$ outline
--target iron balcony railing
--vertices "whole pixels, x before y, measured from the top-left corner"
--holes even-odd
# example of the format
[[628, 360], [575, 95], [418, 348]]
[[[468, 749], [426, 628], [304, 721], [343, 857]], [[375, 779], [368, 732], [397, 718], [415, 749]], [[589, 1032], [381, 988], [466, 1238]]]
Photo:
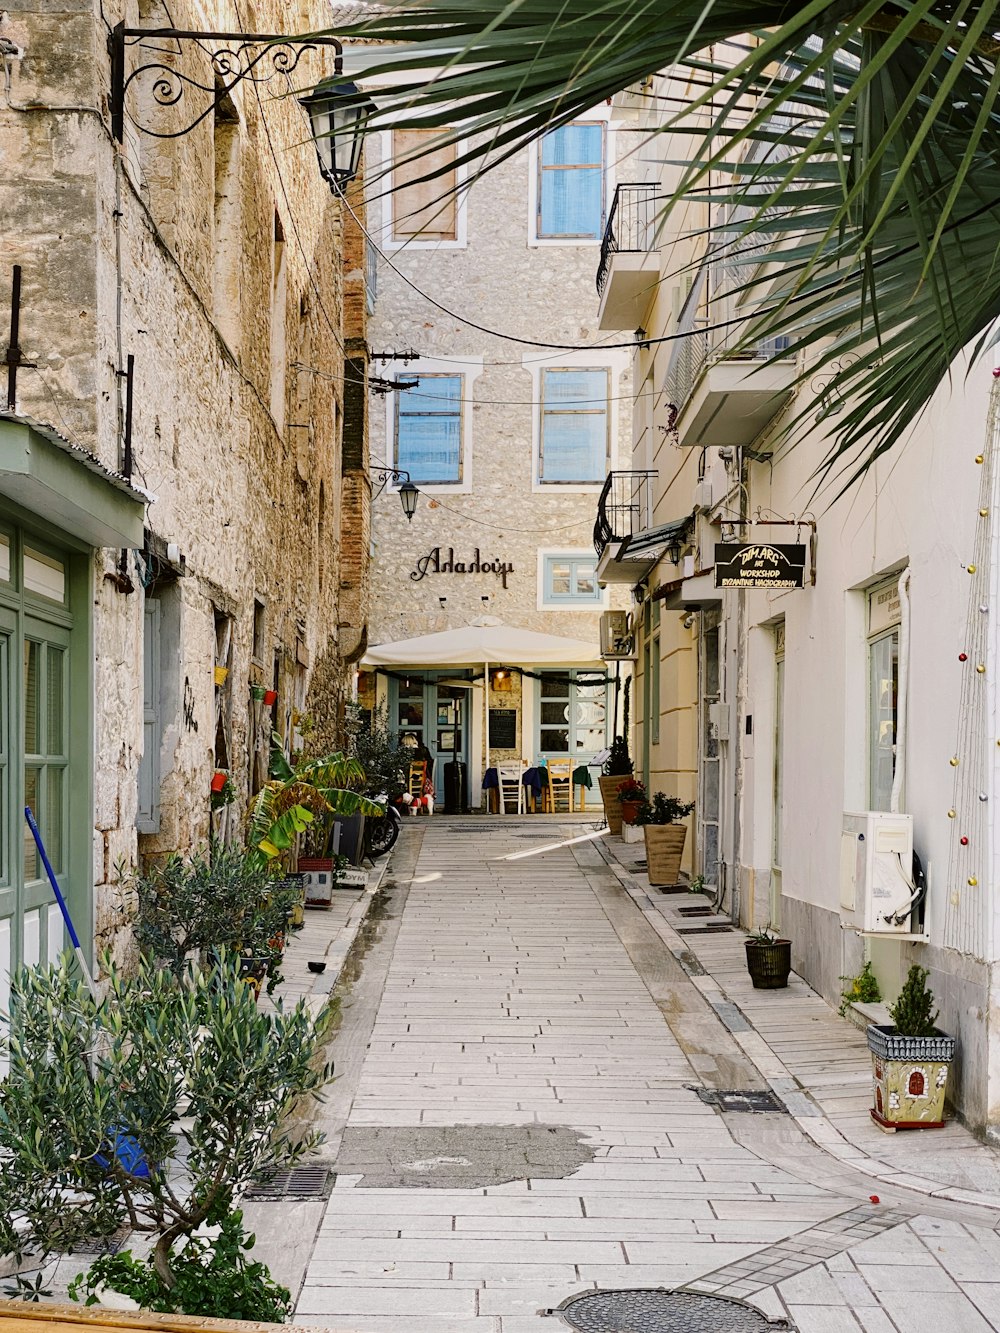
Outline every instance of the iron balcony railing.
[[599, 499], [594, 530], [594, 547], [599, 558], [611, 541], [619, 542], [648, 529], [652, 521], [652, 483], [657, 475], [656, 471], [612, 471], [607, 477]]
[[674, 344], [664, 383], [664, 398], [675, 410], [675, 416], [682, 411], [704, 369], [710, 364], [727, 359], [756, 362], [780, 358], [788, 353], [791, 341], [786, 335], [759, 340], [748, 346], [736, 347], [745, 328], [745, 321], [728, 322], [751, 311], [738, 308], [735, 294], [728, 281], [716, 282], [716, 265], [707, 261], [699, 271], [679, 316], [675, 332], [681, 335]]
[[657, 186], [653, 183], [644, 184], [630, 183], [617, 186], [602, 241], [596, 284], [599, 297], [603, 294], [609, 274], [613, 254], [624, 252], [647, 252], [651, 250], [655, 229]]

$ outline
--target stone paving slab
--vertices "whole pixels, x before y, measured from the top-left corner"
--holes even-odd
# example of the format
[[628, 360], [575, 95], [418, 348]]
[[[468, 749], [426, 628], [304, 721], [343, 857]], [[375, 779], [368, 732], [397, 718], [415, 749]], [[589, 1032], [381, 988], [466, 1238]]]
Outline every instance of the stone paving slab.
[[[957, 1202], [923, 1201], [907, 1179], [885, 1187], [885, 1204], [872, 1205], [852, 1163], [869, 1159], [839, 1131], [839, 1108], [810, 1117], [723, 1114], [699, 1101], [690, 1088], [719, 1070], [711, 1044], [755, 1056], [790, 1099], [798, 1092], [805, 1063], [821, 1067], [822, 1041], [802, 1043], [809, 1059], [791, 1068], [755, 1027], [736, 1033], [684, 974], [684, 1020], [672, 1030], [664, 996], [634, 964], [632, 952], [670, 954], [671, 926], [658, 908], [636, 903], [588, 845], [550, 836], [541, 855], [525, 857], [524, 821], [507, 818], [472, 836], [451, 834], [451, 821], [436, 818], [422, 826], [423, 839], [348, 1121], [347, 1136], [442, 1129], [435, 1142], [447, 1157], [448, 1127], [488, 1137], [548, 1126], [582, 1137], [594, 1157], [548, 1180], [530, 1176], [475, 1188], [401, 1187], [369, 1188], [349, 1156], [331, 1194], [301, 1293], [296, 1323], [354, 1333], [549, 1333], [567, 1325], [549, 1312], [581, 1291], [645, 1286], [688, 1287], [746, 1299], [772, 1318], [791, 1319], [800, 1333], [921, 1333], [933, 1311], [934, 1332], [1000, 1327], [1000, 1280], [994, 1283], [995, 1216]], [[694, 958], [702, 942], [673, 936], [680, 952]], [[895, 1176], [933, 1176], [900, 1161]], [[805, 1138], [807, 1119], [819, 1132]]]

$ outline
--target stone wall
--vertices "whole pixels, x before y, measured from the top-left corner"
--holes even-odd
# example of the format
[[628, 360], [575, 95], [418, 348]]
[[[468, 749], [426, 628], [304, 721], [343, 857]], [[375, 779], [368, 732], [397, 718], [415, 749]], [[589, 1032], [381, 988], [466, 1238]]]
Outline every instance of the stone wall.
[[[20, 374], [19, 408], [90, 448], [113, 470], [123, 466], [123, 359], [134, 355], [133, 478], [148, 490], [149, 551], [125, 560], [131, 592], [104, 577], [116, 570], [119, 552], [96, 553], [94, 563], [96, 926], [106, 943], [119, 931], [115, 862], [192, 847], [210, 834], [209, 783], [215, 762], [217, 629], [220, 616], [232, 618], [225, 705], [229, 710], [229, 766], [239, 796], [224, 831], [238, 835], [255, 758], [273, 724], [289, 740], [298, 731], [312, 663], [331, 646], [345, 683], [367, 620], [367, 459], [347, 477], [341, 467], [345, 335], [365, 345], [365, 309], [356, 299], [358, 256], [345, 254], [343, 209], [320, 177], [304, 114], [295, 99], [244, 83], [191, 133], [171, 141], [140, 136], [130, 118], [175, 129], [189, 104], [157, 109], [147, 90], [129, 92], [124, 146], [119, 150], [110, 134], [105, 20], [152, 27], [168, 20], [158, 3], [64, 1], [63, 5], [12, 5], [9, 32], [26, 52], [14, 69], [11, 109], [0, 108], [0, 154], [9, 168], [0, 182], [0, 289], [6, 298], [11, 263], [25, 272], [20, 346], [39, 369]], [[175, 1], [168, 22], [181, 29], [308, 33], [322, 28], [329, 12], [319, 0]], [[160, 830], [136, 837], [137, 781], [142, 750], [143, 606], [147, 597], [161, 603]], [[293, 79], [302, 88], [333, 69], [330, 52], [305, 55]], [[272, 718], [249, 702], [251, 683], [279, 689]], [[352, 309], [344, 321], [345, 266]]]

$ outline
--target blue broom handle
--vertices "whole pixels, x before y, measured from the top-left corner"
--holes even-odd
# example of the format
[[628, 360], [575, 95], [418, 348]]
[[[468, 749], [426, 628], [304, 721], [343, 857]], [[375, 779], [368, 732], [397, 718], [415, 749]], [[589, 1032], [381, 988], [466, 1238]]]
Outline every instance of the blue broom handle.
[[58, 885], [56, 877], [47, 854], [37, 823], [30, 807], [25, 807], [24, 813], [38, 850], [73, 946], [75, 950], [80, 951], [81, 945], [66, 903]]

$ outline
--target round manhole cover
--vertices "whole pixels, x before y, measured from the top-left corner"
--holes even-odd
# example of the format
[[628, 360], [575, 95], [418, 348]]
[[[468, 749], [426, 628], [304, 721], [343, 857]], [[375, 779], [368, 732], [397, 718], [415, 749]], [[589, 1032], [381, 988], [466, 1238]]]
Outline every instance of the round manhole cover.
[[761, 1313], [743, 1304], [720, 1297], [693, 1293], [640, 1289], [600, 1292], [579, 1297], [563, 1307], [561, 1313], [571, 1326], [583, 1333], [761, 1333], [788, 1330], [790, 1326], [784, 1320], [773, 1324]]

